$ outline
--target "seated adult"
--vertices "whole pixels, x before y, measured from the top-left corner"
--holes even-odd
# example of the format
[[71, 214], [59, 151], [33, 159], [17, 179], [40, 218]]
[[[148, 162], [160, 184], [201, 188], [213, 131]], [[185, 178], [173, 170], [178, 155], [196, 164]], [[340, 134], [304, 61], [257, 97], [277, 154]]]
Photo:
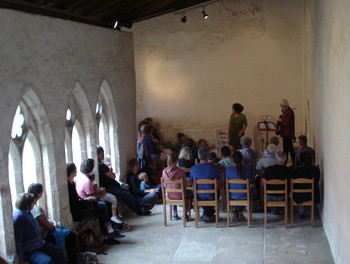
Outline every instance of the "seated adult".
[[[242, 163], [243, 161], [243, 156], [241, 152], [237, 151], [232, 155], [233, 161], [233, 166], [227, 167], [225, 170], [225, 178], [230, 179], [241, 179], [245, 180], [250, 177], [249, 176], [249, 168], [248, 168]], [[235, 206], [234, 210], [234, 214], [237, 220], [242, 221], [246, 220], [243, 214], [244, 208], [245, 210], [245, 206]], [[235, 200], [246, 200], [248, 196], [244, 193], [230, 193], [230, 199]], [[230, 184], [229, 188], [236, 189], [246, 189], [246, 184]]]
[[265, 170], [267, 167], [272, 166], [276, 164], [276, 159], [275, 155], [276, 151], [276, 146], [273, 144], [269, 144], [267, 147], [266, 152], [263, 156], [258, 162], [256, 166], [256, 169], [261, 172]]
[[[263, 183], [267, 180], [271, 180], [275, 179], [280, 180], [291, 179], [294, 175], [293, 170], [290, 168], [286, 168], [285, 164], [287, 157], [285, 152], [281, 151], [277, 151], [275, 155], [276, 157], [276, 165], [268, 167], [266, 169], [263, 174], [262, 179], [263, 177]], [[268, 194], [267, 196], [267, 200], [270, 201], [284, 201], [285, 196], [284, 195], [274, 194]], [[268, 190], [279, 190], [284, 189], [284, 186], [280, 185], [268, 185]], [[278, 215], [279, 213], [279, 208], [271, 207], [271, 210], [274, 215]]]
[[185, 142], [189, 139], [188, 138], [184, 133], [178, 133], [177, 136], [178, 141], [175, 144], [175, 148], [178, 152], [182, 149], [181, 148], [185, 146]]
[[129, 186], [130, 193], [143, 204], [154, 204], [159, 197], [161, 197], [157, 194], [159, 193], [158, 189], [151, 189], [141, 190], [140, 187], [140, 181], [138, 178], [138, 174], [140, 167], [138, 162], [136, 159], [132, 159], [129, 161], [129, 165], [130, 171], [127, 177], [127, 182]]
[[[35, 199], [35, 203], [34, 207], [31, 211], [33, 217], [37, 220], [40, 234], [42, 239], [53, 244], [59, 245], [58, 244], [54, 235], [52, 232], [58, 232], [61, 230], [56, 228], [59, 227], [57, 223], [47, 218], [45, 211], [41, 207], [37, 205], [37, 203], [44, 193], [43, 186], [41, 183], [31, 183], [28, 188], [28, 192], [34, 195]], [[73, 232], [69, 232], [69, 234], [64, 234], [66, 235], [64, 240], [65, 248], [67, 252], [69, 264], [78, 263], [77, 259], [76, 236]]]
[[19, 259], [19, 263], [24, 264], [30, 263], [33, 264], [66, 264], [63, 251], [57, 246], [43, 240], [40, 235], [37, 222], [31, 212], [35, 204], [35, 198], [33, 194], [27, 193], [21, 193], [17, 198], [15, 206], [17, 207], [13, 213], [14, 230], [16, 249]]
[[143, 120], [146, 122], [147, 122], [147, 124], [153, 128], [152, 133], [152, 137], [157, 141], [153, 141], [157, 143], [161, 141], [161, 137], [159, 132], [157, 128], [154, 124], [153, 122], [153, 118], [152, 117], [148, 117]]
[[[187, 185], [187, 180], [184, 171], [177, 167], [176, 165], [178, 161], [178, 157], [174, 152], [173, 154], [169, 154], [167, 160], [167, 167], [163, 170], [162, 179], [167, 180], [182, 179], [183, 185], [183, 187], [185, 191], [185, 198], [193, 196], [192, 192], [191, 191], [186, 189]], [[180, 199], [182, 199], [181, 193], [167, 193], [167, 198], [175, 200]], [[178, 189], [182, 186], [179, 184], [165, 183], [164, 186], [165, 188], [174, 189]], [[174, 220], [178, 220], [182, 219], [178, 216], [177, 210], [177, 206], [175, 204], [173, 207], [173, 214], [172, 219]], [[187, 214], [189, 208], [185, 208]]]
[[[269, 141], [269, 145], [273, 144], [275, 147], [275, 148], [277, 152], [277, 147], [279, 144], [279, 138], [276, 136], [272, 136]], [[266, 155], [268, 158], [269, 154], [267, 153], [267, 149], [263, 152], [262, 157], [264, 158]]]
[[[97, 218], [99, 221], [101, 227], [104, 228], [105, 224], [109, 222], [109, 214], [107, 205], [103, 202], [97, 201], [93, 198], [89, 197], [85, 198], [80, 198], [77, 193], [75, 184], [74, 179], [77, 175], [77, 171], [76, 167], [74, 163], [67, 163], [67, 175], [68, 187], [69, 201], [70, 211], [74, 222], [78, 222], [91, 220]], [[103, 241], [106, 244], [119, 244], [120, 242], [112, 238], [108, 238]]]
[[139, 215], [149, 214], [149, 210], [153, 207], [142, 205], [139, 200], [134, 197], [128, 190], [122, 188], [120, 184], [116, 179], [116, 175], [107, 165], [103, 163], [104, 157], [104, 149], [98, 145], [97, 150], [98, 164], [99, 172], [100, 186], [105, 188], [107, 192], [112, 194], [117, 197], [117, 199], [122, 201], [132, 210]]
[[228, 146], [224, 146], [220, 148], [221, 158], [222, 158], [218, 163], [218, 164], [225, 168], [233, 165], [233, 160], [231, 155], [231, 151], [229, 147]]
[[[80, 198], [83, 199], [95, 201], [99, 201], [99, 203], [105, 203], [98, 199], [104, 195], [106, 191], [102, 188], [98, 193], [95, 193], [94, 183], [89, 177], [92, 172], [94, 168], [94, 159], [85, 159], [81, 164], [80, 169], [80, 173], [75, 178], [76, 191]], [[118, 232], [114, 230], [110, 220], [104, 219], [104, 226], [107, 230], [106, 234], [108, 238], [120, 238], [125, 237]]]
[[247, 136], [243, 136], [242, 138], [241, 136], [240, 142], [242, 146], [242, 149], [237, 150], [242, 153], [244, 161], [245, 160], [251, 160], [250, 162], [246, 161], [244, 162], [247, 167], [248, 167], [249, 171], [249, 178], [251, 179], [256, 175], [252, 175], [253, 171], [253, 164], [252, 160], [256, 160], [258, 156], [258, 152], [254, 149], [251, 148], [252, 143], [252, 139], [251, 138]]
[[[319, 179], [320, 181], [320, 171], [318, 167], [313, 166], [313, 156], [311, 152], [303, 152], [300, 157], [303, 163], [303, 166], [297, 169], [293, 178], [296, 179], [301, 178], [314, 179], [314, 196], [315, 204], [319, 204], [320, 202]], [[294, 193], [293, 196], [294, 201], [298, 204], [311, 200], [311, 193]], [[306, 189], [310, 189], [311, 186], [304, 184], [295, 184], [294, 188]], [[304, 217], [304, 206], [298, 206], [299, 212], [300, 217]]]
[[[192, 159], [192, 151], [190, 147], [183, 147], [180, 152], [178, 159], [178, 167], [189, 168], [193, 167], [195, 164], [195, 163]], [[190, 175], [190, 173], [188, 172], [186, 172], [186, 177], [189, 177]]]
[[[194, 182], [195, 179], [215, 179], [220, 180], [219, 174], [219, 170], [212, 164], [208, 163], [208, 156], [209, 152], [207, 148], [199, 148], [198, 153], [198, 158], [200, 159], [200, 163], [195, 165], [191, 168], [190, 177], [190, 182]], [[213, 206], [203, 206], [204, 214], [200, 217], [200, 221], [205, 222], [210, 222], [215, 220], [215, 210]], [[207, 200], [213, 200], [214, 198], [213, 194], [201, 193], [203, 194], [198, 194], [197, 199], [202, 201]], [[201, 184], [197, 186], [199, 190], [211, 190], [215, 187], [211, 184]]]
[[299, 145], [296, 149], [296, 158], [298, 167], [303, 165], [301, 159], [301, 154], [306, 153], [308, 153], [312, 158], [312, 164], [314, 164], [315, 158], [315, 150], [307, 145], [307, 137], [304, 135], [300, 135], [297, 140], [297, 141]]

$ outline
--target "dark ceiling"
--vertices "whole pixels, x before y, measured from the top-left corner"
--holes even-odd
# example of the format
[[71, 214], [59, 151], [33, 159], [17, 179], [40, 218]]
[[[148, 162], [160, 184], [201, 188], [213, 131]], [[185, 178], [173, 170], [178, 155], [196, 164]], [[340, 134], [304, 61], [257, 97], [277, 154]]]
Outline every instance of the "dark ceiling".
[[117, 20], [119, 25], [129, 27], [134, 23], [164, 14], [174, 12], [194, 6], [206, 3], [213, 2], [209, 0], [0, 0], [0, 8], [6, 8], [19, 10], [27, 12], [40, 14], [42, 15], [61, 18], [104, 27], [113, 28]]

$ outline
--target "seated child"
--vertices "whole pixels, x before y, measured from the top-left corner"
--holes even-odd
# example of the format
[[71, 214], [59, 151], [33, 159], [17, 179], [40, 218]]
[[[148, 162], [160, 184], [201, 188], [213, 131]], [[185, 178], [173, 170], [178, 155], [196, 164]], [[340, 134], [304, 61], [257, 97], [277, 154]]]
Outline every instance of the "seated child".
[[141, 172], [138, 176], [139, 180], [141, 181], [140, 186], [140, 190], [145, 191], [143, 190], [154, 189], [158, 189], [158, 192], [161, 192], [161, 185], [159, 185], [155, 187], [153, 187], [153, 186], [149, 184], [148, 177], [147, 173], [143, 172]]
[[208, 162], [212, 164], [217, 164], [220, 160], [219, 158], [218, 160], [216, 153], [214, 152], [210, 152], [208, 156]]
[[[118, 218], [117, 213], [117, 200], [115, 196], [107, 192], [104, 192], [106, 193], [102, 196], [101, 196], [99, 200], [106, 202], [111, 203], [111, 208], [112, 214], [111, 221], [112, 221], [118, 224], [122, 224], [123, 222]], [[95, 180], [95, 175], [94, 173], [90, 173], [89, 175], [89, 179], [94, 182], [93, 183], [95, 194], [102, 192], [100, 191], [105, 191], [105, 189], [99, 187], [97, 182]]]
[[233, 160], [231, 156], [231, 151], [229, 147], [227, 146], [223, 146], [220, 150], [221, 154], [221, 158], [223, 158], [217, 163], [219, 164], [223, 167], [229, 167], [234, 165]]

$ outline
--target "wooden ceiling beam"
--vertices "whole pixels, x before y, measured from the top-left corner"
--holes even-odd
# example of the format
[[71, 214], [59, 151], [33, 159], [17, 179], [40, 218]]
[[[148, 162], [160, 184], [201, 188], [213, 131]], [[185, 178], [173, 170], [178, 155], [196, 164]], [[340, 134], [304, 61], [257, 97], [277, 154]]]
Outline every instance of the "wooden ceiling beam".
[[99, 13], [103, 12], [108, 9], [112, 8], [114, 6], [119, 4], [122, 0], [115, 0], [113, 1], [108, 1], [104, 4], [98, 6], [93, 10], [86, 15], [90, 16], [94, 16]]

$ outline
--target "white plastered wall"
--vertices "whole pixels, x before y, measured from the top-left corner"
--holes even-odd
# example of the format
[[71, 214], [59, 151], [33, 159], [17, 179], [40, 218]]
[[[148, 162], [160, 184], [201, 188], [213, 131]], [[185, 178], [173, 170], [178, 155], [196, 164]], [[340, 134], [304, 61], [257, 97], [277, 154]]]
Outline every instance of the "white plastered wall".
[[[206, 20], [202, 19], [201, 8], [186, 11], [187, 23], [181, 23], [182, 14], [175, 15], [169, 14], [135, 24], [133, 28], [135, 35], [135, 58], [137, 97], [137, 122], [148, 116], [154, 117], [160, 124], [162, 134], [166, 140], [174, 141], [177, 133], [181, 131], [197, 140], [203, 138], [215, 143], [215, 130], [227, 127], [232, 104], [238, 102], [244, 105], [249, 124], [246, 134], [254, 138], [255, 146], [264, 135], [257, 133], [255, 125], [260, 115], [269, 114], [277, 118], [280, 113], [279, 103], [282, 98], [288, 98], [292, 107], [296, 107], [296, 134], [305, 133], [304, 68], [304, 51], [303, 47], [304, 37], [304, 0], [253, 0], [241, 1], [225, 0], [206, 6], [206, 11], [210, 17]], [[260, 144], [256, 147], [260, 150]]]
[[317, 147], [316, 157], [322, 173], [323, 199], [323, 205], [322, 216], [324, 227], [334, 259], [336, 264], [345, 264], [350, 263], [350, 231], [349, 227], [350, 215], [350, 201], [349, 197], [350, 179], [349, 174], [350, 168], [348, 147], [350, 143], [350, 138], [349, 134], [350, 122], [349, 116], [350, 112], [350, 77], [349, 73], [350, 65], [350, 31], [349, 27], [350, 21], [349, 11], [350, 5], [349, 0], [307, 0], [306, 18], [309, 34], [306, 48], [307, 52], [308, 83], [307, 95], [310, 102], [310, 137]]
[[[115, 125], [118, 129], [117, 140], [119, 147], [119, 159], [121, 177], [125, 175], [127, 168], [127, 161], [135, 155], [135, 135], [129, 131], [135, 131], [135, 81], [133, 43], [132, 34], [68, 21], [4, 9], [0, 9], [0, 89], [1, 93], [0, 100], [1, 121], [0, 126], [0, 155], [1, 159], [0, 182], [1, 197], [0, 220], [0, 255], [6, 255], [14, 253], [14, 242], [12, 222], [12, 210], [8, 176], [8, 156], [12, 122], [17, 107], [25, 91], [30, 89], [34, 92], [45, 112], [49, 124], [42, 124], [50, 128], [52, 140], [49, 153], [42, 153], [54, 156], [55, 164], [49, 164], [45, 171], [50, 174], [52, 187], [52, 202], [55, 206], [49, 215], [69, 226], [71, 220], [69, 212], [65, 159], [65, 117], [68, 99], [78, 81], [90, 105], [91, 113], [85, 113], [95, 118], [95, 109], [99, 91], [104, 80], [108, 83], [116, 109]], [[90, 152], [97, 146], [91, 145], [97, 142], [97, 135], [92, 133], [88, 148], [89, 154], [96, 158], [96, 154]]]

